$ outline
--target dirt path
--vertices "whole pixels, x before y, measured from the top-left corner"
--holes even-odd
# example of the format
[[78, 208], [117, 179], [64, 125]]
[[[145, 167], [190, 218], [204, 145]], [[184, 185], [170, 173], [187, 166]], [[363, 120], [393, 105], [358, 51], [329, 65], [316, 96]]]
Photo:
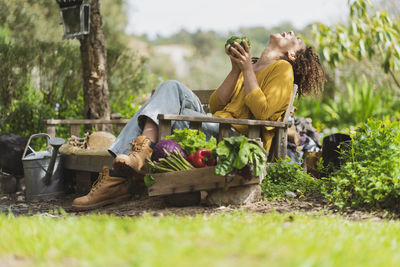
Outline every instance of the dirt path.
[[320, 199], [315, 198], [288, 199], [282, 199], [278, 201], [269, 201], [265, 200], [250, 204], [239, 206], [211, 206], [202, 205], [183, 207], [171, 207], [166, 205], [163, 197], [149, 197], [145, 195], [133, 197], [131, 200], [121, 203], [107, 206], [91, 211], [83, 212], [77, 212], [71, 209], [71, 205], [74, 195], [68, 195], [60, 199], [48, 201], [25, 201], [22, 191], [16, 194], [10, 195], [0, 195], [0, 211], [7, 214], [10, 210], [14, 215], [32, 215], [40, 213], [44, 215], [55, 216], [60, 208], [61, 208], [71, 215], [84, 215], [92, 213], [101, 214], [113, 214], [117, 216], [140, 216], [146, 213], [155, 216], [164, 216], [170, 214], [182, 215], [211, 214], [241, 210], [262, 213], [276, 212], [285, 213], [297, 212], [307, 214], [330, 215], [339, 215], [352, 220], [363, 220], [400, 219], [399, 214], [382, 211], [376, 211], [350, 210], [340, 211], [336, 208]]

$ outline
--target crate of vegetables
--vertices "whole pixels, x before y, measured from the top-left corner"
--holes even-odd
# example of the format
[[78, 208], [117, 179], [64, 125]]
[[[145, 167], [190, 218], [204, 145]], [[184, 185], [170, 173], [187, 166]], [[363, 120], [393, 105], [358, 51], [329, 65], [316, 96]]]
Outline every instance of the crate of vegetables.
[[160, 141], [155, 145], [151, 159], [148, 162], [148, 170], [145, 178], [145, 182], [148, 187], [148, 196], [167, 195], [199, 191], [210, 191], [216, 189], [223, 188], [227, 189], [233, 187], [260, 183], [263, 177], [267, 159], [267, 154], [263, 148], [262, 143], [258, 140], [253, 140], [243, 136], [223, 138], [217, 145], [216, 139], [212, 137], [207, 141], [205, 134], [200, 131], [191, 129], [184, 129], [180, 130], [175, 130], [173, 134]]

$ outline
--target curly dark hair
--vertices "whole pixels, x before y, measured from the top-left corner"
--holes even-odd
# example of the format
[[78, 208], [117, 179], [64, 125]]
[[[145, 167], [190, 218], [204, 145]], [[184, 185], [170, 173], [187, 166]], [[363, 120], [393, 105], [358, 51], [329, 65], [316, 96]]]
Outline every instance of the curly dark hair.
[[313, 93], [318, 96], [324, 89], [324, 85], [326, 81], [325, 74], [319, 58], [318, 54], [314, 52], [312, 46], [308, 46], [304, 49], [301, 49], [296, 52], [296, 58], [294, 61], [288, 60], [291, 64], [294, 72], [294, 83], [298, 85], [298, 96], [299, 98], [304, 95], [309, 95]]
[[[287, 58], [284, 59], [289, 62], [292, 66], [294, 73], [294, 83], [298, 85], [298, 89], [297, 94], [299, 98], [304, 95], [309, 95], [313, 93], [318, 96], [324, 89], [324, 85], [326, 81], [325, 73], [321, 64], [318, 54], [314, 52], [312, 46], [307, 46], [306, 48], [298, 50], [295, 55], [296, 59], [293, 61]], [[257, 57], [252, 57], [252, 63], [255, 63], [260, 59]]]

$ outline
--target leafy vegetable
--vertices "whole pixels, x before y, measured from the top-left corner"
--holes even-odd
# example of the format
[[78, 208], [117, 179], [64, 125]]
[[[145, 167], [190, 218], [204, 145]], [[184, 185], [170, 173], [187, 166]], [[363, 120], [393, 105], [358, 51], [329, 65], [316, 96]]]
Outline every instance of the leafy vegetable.
[[157, 161], [161, 158], [164, 158], [168, 155], [164, 152], [171, 153], [176, 150], [184, 157], [186, 156], [184, 152], [178, 142], [171, 140], [160, 140], [155, 146], [150, 160]]
[[230, 45], [229, 49], [229, 53], [231, 51], [231, 47], [234, 46], [234, 42], [236, 42], [240, 44], [243, 48], [245, 48], [243, 43], [241, 42], [244, 40], [246, 41], [250, 49], [251, 47], [251, 43], [249, 39], [245, 36], [232, 36], [226, 41], [225, 46]]
[[224, 176], [235, 171], [240, 174], [240, 170], [246, 167], [248, 170], [243, 170], [242, 173], [248, 172], [244, 177], [248, 178], [252, 176], [248, 175], [249, 170], [255, 175], [257, 176], [261, 175], [266, 166], [267, 158], [267, 154], [263, 147], [256, 141], [250, 140], [244, 136], [234, 137], [224, 138], [218, 145], [215, 150], [218, 157], [217, 164], [215, 170], [215, 174]]
[[179, 144], [186, 154], [186, 155], [190, 155], [196, 152], [200, 149], [205, 148], [211, 150], [216, 146], [216, 139], [212, 136], [207, 142], [206, 136], [203, 132], [196, 130], [192, 129], [188, 129], [175, 129], [173, 134], [166, 137], [166, 139], [173, 140], [179, 143]]
[[144, 177], [144, 182], [147, 187], [151, 187], [155, 182], [155, 180], [153, 176], [150, 175], [152, 174], [146, 174]]

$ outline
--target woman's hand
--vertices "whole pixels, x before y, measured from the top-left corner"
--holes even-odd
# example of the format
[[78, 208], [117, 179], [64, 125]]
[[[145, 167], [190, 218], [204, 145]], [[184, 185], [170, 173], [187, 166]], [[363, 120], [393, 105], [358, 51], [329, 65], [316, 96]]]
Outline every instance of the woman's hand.
[[246, 41], [244, 39], [242, 42], [244, 45], [244, 49], [239, 43], [235, 42], [234, 43], [234, 48], [232, 45], [229, 54], [229, 49], [228, 47], [227, 52], [230, 57], [232, 63], [232, 67], [234, 65], [236, 66], [243, 72], [247, 70], [252, 70], [252, 62], [250, 53], [250, 49]]
[[246, 41], [242, 41], [244, 48], [237, 42], [234, 43], [235, 47], [231, 47], [231, 52], [230, 57], [233, 62], [239, 67], [243, 74], [244, 82], [243, 82], [246, 95], [250, 93], [254, 89], [259, 87], [256, 76], [253, 69], [252, 61], [250, 53], [250, 49]]
[[226, 54], [230, 57], [232, 68], [232, 72], [236, 73], [240, 73], [241, 70], [237, 63], [234, 60], [233, 62], [232, 56], [229, 50], [230, 46], [229, 43], [227, 46], [226, 44], [225, 50]]

